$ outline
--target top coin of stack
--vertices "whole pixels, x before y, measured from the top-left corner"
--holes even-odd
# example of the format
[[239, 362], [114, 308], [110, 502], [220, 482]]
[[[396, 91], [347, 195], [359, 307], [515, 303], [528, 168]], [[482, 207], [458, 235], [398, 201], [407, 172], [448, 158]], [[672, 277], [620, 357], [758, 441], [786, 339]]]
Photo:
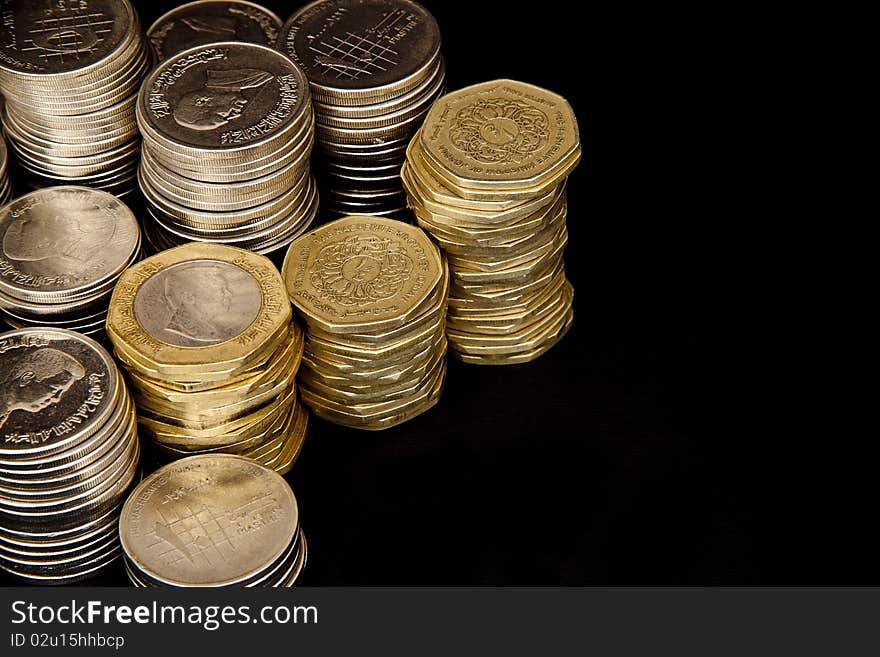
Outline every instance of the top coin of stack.
[[112, 295], [106, 330], [118, 357], [128, 372], [137, 405], [142, 434], [152, 438], [157, 447], [174, 458], [198, 452], [232, 452], [249, 456], [282, 473], [290, 469], [299, 453], [305, 437], [309, 414], [296, 399], [295, 379], [303, 349], [303, 334], [293, 322], [280, 274], [269, 259], [244, 250], [221, 245], [190, 243], [141, 261], [123, 274]]
[[158, 251], [188, 241], [225, 243], [265, 254], [282, 248], [307, 228], [317, 213], [318, 193], [310, 174], [310, 157], [314, 139], [314, 120], [306, 77], [288, 57], [268, 47], [248, 43], [224, 42], [190, 48], [162, 62], [149, 74], [141, 90], [137, 107], [137, 121], [145, 139], [138, 180], [153, 220], [145, 225], [146, 236]]
[[444, 92], [445, 68], [440, 51], [441, 41], [439, 28], [433, 16], [422, 6], [410, 0], [319, 0], [293, 13], [282, 29], [277, 45], [305, 71], [310, 83], [316, 116], [316, 133], [322, 157], [322, 209], [336, 215], [399, 215], [405, 211], [406, 202], [399, 175], [407, 143], [422, 121], [430, 105]]
[[119, 523], [119, 531], [129, 577], [135, 586], [212, 587], [292, 587], [302, 574], [307, 556], [307, 545], [301, 528], [297, 501], [289, 485], [281, 476], [249, 459], [231, 455], [200, 455], [186, 458], [166, 465], [145, 478], [133, 491], [123, 507]]
[[446, 95], [432, 107], [422, 128], [410, 143], [402, 175], [410, 203], [420, 226], [431, 234], [447, 255], [452, 279], [446, 330], [453, 352], [464, 361], [488, 364], [527, 362], [543, 354], [566, 333], [571, 324], [573, 289], [565, 277], [563, 254], [567, 242], [565, 181], [579, 161], [581, 150], [576, 119], [569, 105], [562, 97], [540, 88], [511, 80], [500, 80], [472, 86]]
[[0, 314], [12, 327], [51, 326], [73, 330], [102, 339], [108, 304], [113, 288], [121, 272], [140, 257], [141, 235], [136, 218], [126, 205], [110, 193], [85, 187], [59, 186], [38, 190], [17, 198], [0, 209]]
[[0, 133], [0, 205], [4, 204], [9, 200], [12, 191], [9, 177], [8, 160], [8, 153], [5, 141]]
[[20, 578], [34, 583], [61, 584], [89, 577], [113, 562], [120, 554], [117, 526], [120, 508], [137, 473], [139, 454], [134, 407], [119, 373], [108, 352], [88, 337], [64, 329], [33, 328], [0, 334], [0, 524], [0, 566]]
[[440, 252], [421, 229], [395, 220], [368, 216], [351, 216], [327, 223], [295, 241], [286, 255], [283, 274], [291, 300], [308, 326], [300, 384], [303, 399], [316, 414], [332, 422], [361, 429], [378, 430], [397, 425], [433, 407], [439, 399], [445, 379], [447, 345], [444, 330], [449, 275]]
[[197, 0], [175, 8], [158, 18], [146, 32], [159, 61], [195, 46], [222, 41], [236, 41], [259, 44], [274, 47], [282, 23], [279, 17], [264, 7], [245, 0]]
[[0, 27], [0, 40], [4, 44], [0, 57], [0, 90], [6, 98], [3, 120], [5, 130], [18, 163], [33, 187], [65, 183], [97, 187], [119, 195], [133, 190], [139, 150], [139, 139], [134, 117], [134, 103], [142, 78], [152, 64], [152, 53], [145, 39], [137, 15], [128, 0], [90, 0], [86, 2], [35, 3], [28, 0], [0, 0], [0, 9], [4, 18]]

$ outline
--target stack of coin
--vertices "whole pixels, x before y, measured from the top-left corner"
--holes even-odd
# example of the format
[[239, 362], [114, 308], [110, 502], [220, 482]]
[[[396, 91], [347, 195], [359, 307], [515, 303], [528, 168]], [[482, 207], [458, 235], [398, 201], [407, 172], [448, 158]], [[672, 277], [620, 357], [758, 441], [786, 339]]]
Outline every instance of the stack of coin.
[[111, 356], [91, 339], [68, 330], [32, 328], [0, 334], [0, 548], [0, 567], [19, 578], [36, 583], [62, 584], [90, 577], [114, 561], [120, 554], [117, 527], [120, 509], [137, 474], [139, 454], [134, 407]]
[[136, 587], [292, 587], [301, 576], [307, 559], [307, 545], [299, 520], [297, 501], [289, 485], [281, 476], [250, 459], [232, 455], [196, 455], [168, 464], [144, 479], [132, 492], [121, 512], [119, 530], [128, 576]]
[[190, 48], [165, 60], [150, 73], [142, 87], [137, 106], [137, 121], [145, 139], [138, 179], [152, 219], [145, 224], [145, 235], [157, 251], [186, 242], [198, 241], [229, 244], [265, 254], [281, 249], [309, 226], [318, 209], [317, 188], [310, 174], [310, 159], [314, 138], [314, 119], [306, 77], [291, 60], [273, 49], [255, 44], [226, 42]]
[[2, 135], [0, 135], [0, 205], [5, 204], [10, 198], [12, 191], [9, 177], [7, 149]]
[[303, 334], [292, 321], [292, 313], [279, 272], [267, 258], [241, 249], [222, 245], [190, 243], [145, 259], [124, 272], [112, 294], [106, 332], [127, 372], [138, 409], [141, 434], [150, 438], [161, 451], [172, 457], [219, 451], [246, 455], [283, 474], [291, 468], [303, 445], [308, 423], [308, 412], [297, 400], [295, 381], [303, 350]]
[[433, 106], [419, 132], [410, 143], [401, 175], [418, 222], [440, 245], [448, 258], [451, 278], [447, 332], [452, 352], [467, 363], [499, 364], [527, 362], [543, 354], [562, 338], [573, 321], [573, 290], [565, 276], [563, 255], [567, 242], [565, 189], [567, 176], [577, 165], [581, 152], [575, 116], [564, 98], [540, 88], [507, 79], [472, 86], [444, 96]]
[[59, 186], [38, 190], [15, 199], [0, 209], [0, 314], [11, 327], [47, 326], [69, 329], [103, 339], [108, 305], [114, 285], [124, 269], [140, 257], [141, 235], [136, 218], [124, 203], [108, 192], [85, 187]]
[[195, 46], [224, 41], [234, 41], [252, 43], [274, 47], [282, 24], [279, 17], [264, 7], [245, 0], [197, 0], [175, 8], [158, 18], [146, 32], [159, 62]]
[[447, 345], [444, 330], [449, 277], [442, 255], [421, 229], [398, 221], [372, 216], [351, 216], [327, 223], [295, 241], [286, 255], [283, 274], [290, 298], [307, 325], [305, 352], [299, 380], [302, 399], [317, 415], [335, 423], [356, 428], [378, 430], [399, 424], [433, 407], [439, 399], [445, 378]]
[[6, 97], [3, 125], [18, 164], [29, 185], [39, 187], [68, 183], [96, 187], [118, 194], [128, 193], [136, 187], [134, 180], [140, 145], [134, 114], [134, 104], [142, 79], [152, 64], [152, 55], [136, 13], [128, 0], [90, 0], [86, 2], [35, 3], [28, 0], [1, 0], [0, 5], [4, 19], [0, 25], [0, 40], [5, 45], [0, 60], [0, 90]]
[[300, 65], [309, 79], [316, 116], [316, 132], [321, 159], [321, 183], [322, 209], [331, 216], [362, 215], [402, 216], [406, 211], [406, 198], [401, 186], [400, 171], [407, 143], [421, 123], [430, 106], [444, 92], [445, 68], [440, 51], [441, 41], [439, 28], [433, 16], [422, 6], [410, 0], [319, 0], [297, 11], [285, 24], [279, 38], [278, 47]]

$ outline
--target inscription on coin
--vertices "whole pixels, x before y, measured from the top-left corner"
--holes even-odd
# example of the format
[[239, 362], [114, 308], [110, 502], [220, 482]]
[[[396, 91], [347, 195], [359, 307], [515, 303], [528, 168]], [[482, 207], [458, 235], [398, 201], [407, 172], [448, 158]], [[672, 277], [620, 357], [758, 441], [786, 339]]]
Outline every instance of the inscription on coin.
[[261, 309], [261, 292], [259, 284], [252, 275], [237, 266], [219, 261], [197, 260], [177, 264], [160, 271], [145, 281], [135, 296], [134, 311], [137, 321], [150, 336], [167, 344], [184, 347], [194, 347], [218, 344], [240, 336], [257, 318]]
[[191, 47], [221, 41], [238, 41], [274, 46], [281, 24], [280, 18], [261, 6], [240, 0], [200, 0], [176, 8], [158, 19], [147, 32], [160, 60]]
[[83, 430], [103, 417], [110, 404], [114, 403], [115, 381], [112, 364], [88, 342], [77, 334], [46, 329], [29, 329], [6, 334], [0, 342], [0, 451], [8, 450], [16, 452], [54, 443]]

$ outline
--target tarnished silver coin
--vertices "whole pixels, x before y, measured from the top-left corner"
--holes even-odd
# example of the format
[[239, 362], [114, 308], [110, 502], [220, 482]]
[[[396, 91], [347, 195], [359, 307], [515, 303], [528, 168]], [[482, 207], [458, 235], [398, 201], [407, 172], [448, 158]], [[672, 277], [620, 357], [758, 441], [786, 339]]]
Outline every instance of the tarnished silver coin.
[[89, 295], [117, 276], [136, 254], [140, 240], [137, 220], [127, 206], [109, 193], [82, 187], [61, 186], [39, 190], [18, 198], [0, 210], [0, 286], [8, 295], [28, 301], [48, 303], [55, 301], [72, 300]]
[[282, 23], [279, 17], [264, 7], [244, 0], [196, 0], [173, 9], [156, 20], [146, 32], [159, 59], [162, 60], [191, 47], [222, 41], [237, 41], [274, 46]]
[[161, 468], [146, 478], [136, 487], [123, 507], [120, 519], [120, 537], [128, 567], [139, 575], [139, 579], [166, 585], [187, 587], [242, 586], [270, 571], [284, 558], [299, 532], [299, 515], [296, 500], [289, 486], [280, 475], [250, 459], [232, 455], [198, 455], [176, 461]]

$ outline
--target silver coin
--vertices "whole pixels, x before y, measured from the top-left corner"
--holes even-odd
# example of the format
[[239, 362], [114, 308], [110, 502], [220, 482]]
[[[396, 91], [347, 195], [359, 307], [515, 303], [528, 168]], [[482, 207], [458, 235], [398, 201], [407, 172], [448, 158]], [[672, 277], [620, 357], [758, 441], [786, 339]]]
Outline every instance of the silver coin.
[[262, 6], [242, 0], [196, 0], [173, 9], [156, 20], [146, 32], [160, 60], [168, 58], [174, 54], [195, 46], [222, 41], [237, 41], [253, 43], [274, 47], [282, 22], [280, 18]]
[[130, 567], [154, 581], [173, 586], [222, 586], [239, 585], [257, 577], [280, 559], [294, 540], [298, 529], [298, 513], [296, 500], [288, 484], [276, 473], [248, 459], [231, 455], [198, 455], [176, 461], [157, 470], [137, 486], [123, 507], [120, 519], [120, 534], [124, 551]]

